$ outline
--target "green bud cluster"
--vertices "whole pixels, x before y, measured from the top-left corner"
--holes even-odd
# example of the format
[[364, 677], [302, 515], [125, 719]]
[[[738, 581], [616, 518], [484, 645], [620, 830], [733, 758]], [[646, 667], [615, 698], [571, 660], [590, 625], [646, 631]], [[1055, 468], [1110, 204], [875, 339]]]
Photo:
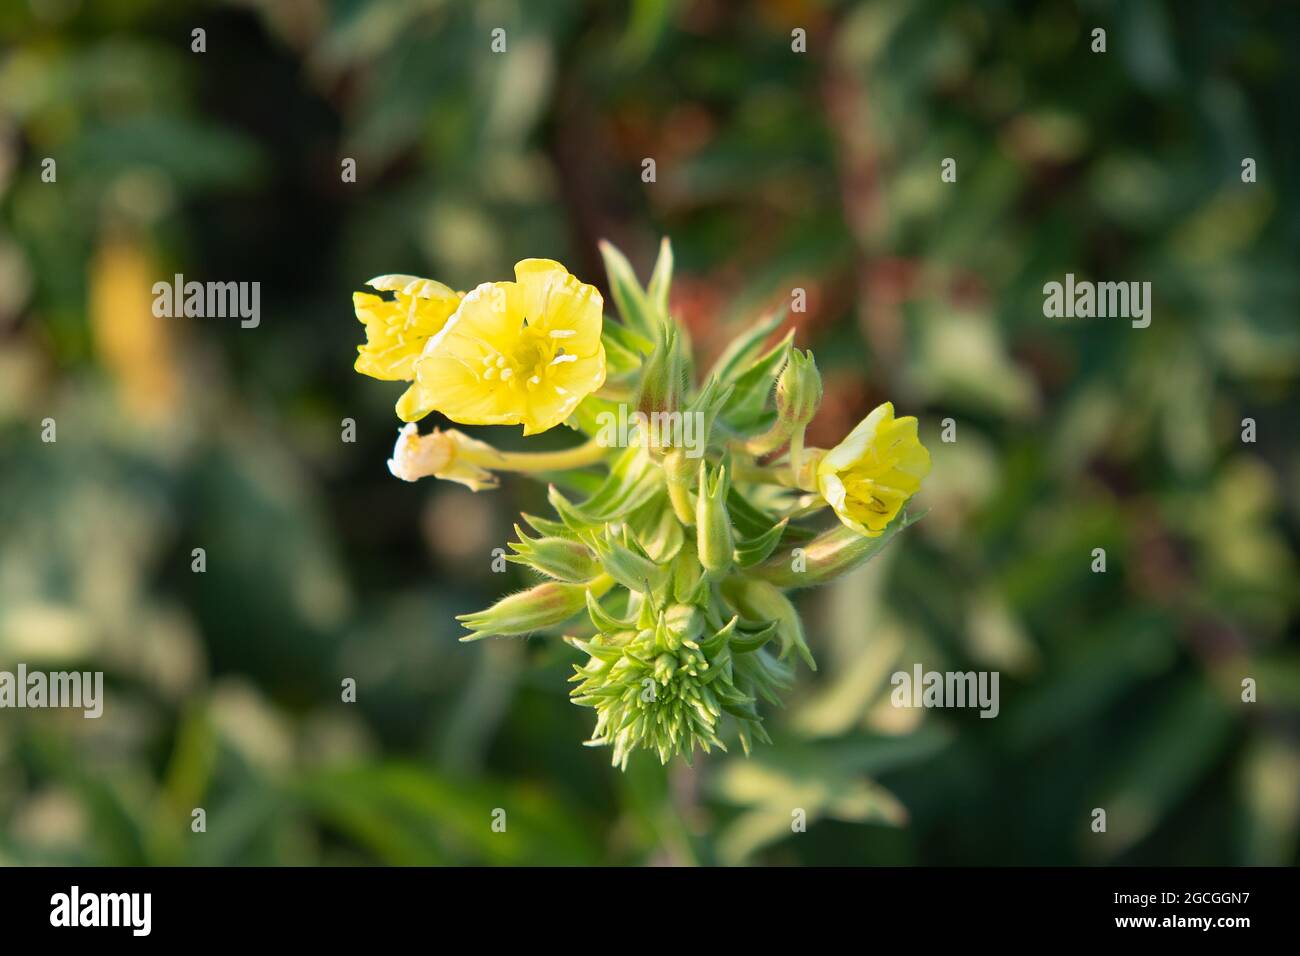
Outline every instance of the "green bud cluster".
[[707, 753], [713, 748], [727, 749], [720, 735], [725, 714], [733, 718], [744, 750], [748, 754], [753, 739], [768, 740], [755, 704], [759, 695], [777, 703], [776, 691], [790, 682], [790, 669], [761, 648], [770, 634], [739, 631], [736, 618], [704, 637], [704, 614], [692, 605], [677, 605], [653, 615], [654, 626], [599, 633], [588, 641], [573, 638], [570, 642], [590, 657], [584, 666], [575, 667], [573, 702], [596, 709], [597, 719], [590, 745], [612, 745], [614, 765], [624, 769], [631, 753], [639, 747], [655, 752], [663, 763], [680, 753], [689, 761], [697, 747]]

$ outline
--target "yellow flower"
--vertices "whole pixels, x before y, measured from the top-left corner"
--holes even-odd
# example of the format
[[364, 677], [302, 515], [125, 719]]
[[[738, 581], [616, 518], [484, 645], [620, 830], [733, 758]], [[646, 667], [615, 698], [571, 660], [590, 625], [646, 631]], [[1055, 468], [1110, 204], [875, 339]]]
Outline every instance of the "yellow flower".
[[395, 381], [412, 381], [415, 377], [415, 366], [428, 340], [443, 328], [464, 296], [435, 281], [404, 275], [384, 275], [371, 280], [366, 284], [380, 291], [393, 293], [391, 300], [368, 293], [354, 293], [353, 300], [356, 316], [366, 327], [367, 342], [359, 347], [355, 370], [380, 380]]
[[879, 536], [909, 498], [919, 489], [921, 481], [930, 471], [930, 455], [918, 439], [916, 417], [895, 418], [892, 403], [884, 403], [876, 408], [838, 445], [823, 456], [817, 466], [817, 487], [844, 525], [868, 537]]
[[556, 261], [526, 258], [515, 266], [516, 282], [485, 283], [468, 293], [442, 331], [430, 340], [416, 366], [416, 383], [398, 404], [398, 415], [405, 421], [416, 421], [434, 409], [461, 424], [524, 424], [524, 435], [538, 434], [564, 421], [584, 397], [599, 388], [605, 380], [605, 355], [601, 340], [604, 300], [594, 287], [580, 282]]

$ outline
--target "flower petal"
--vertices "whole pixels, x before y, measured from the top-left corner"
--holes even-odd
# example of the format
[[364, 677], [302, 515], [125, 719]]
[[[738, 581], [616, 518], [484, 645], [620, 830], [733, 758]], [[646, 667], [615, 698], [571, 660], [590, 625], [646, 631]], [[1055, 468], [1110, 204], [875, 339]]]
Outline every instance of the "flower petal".
[[892, 403], [887, 402], [878, 406], [861, 421], [840, 444], [827, 453], [818, 469], [831, 470], [838, 470], [846, 467], [862, 457], [875, 437], [877, 431], [883, 423], [893, 419], [894, 412]]
[[516, 280], [523, 293], [522, 304], [528, 321], [562, 337], [567, 352], [591, 356], [599, 345], [603, 318], [603, 298], [595, 287], [582, 282], [568, 272], [560, 263], [546, 259], [524, 259], [515, 265]]

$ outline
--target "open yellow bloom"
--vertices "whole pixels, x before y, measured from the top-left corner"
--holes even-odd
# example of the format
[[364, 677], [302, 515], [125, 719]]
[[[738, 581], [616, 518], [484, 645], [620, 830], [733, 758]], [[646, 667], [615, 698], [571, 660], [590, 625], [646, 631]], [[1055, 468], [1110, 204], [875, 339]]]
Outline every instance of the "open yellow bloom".
[[367, 284], [381, 292], [393, 292], [391, 300], [369, 293], [353, 293], [355, 315], [366, 327], [367, 342], [359, 347], [355, 370], [380, 380], [395, 381], [412, 381], [415, 377], [415, 366], [429, 339], [443, 329], [464, 296], [436, 281], [405, 275], [384, 275], [370, 280]]
[[885, 403], [875, 408], [840, 444], [825, 454], [817, 465], [817, 487], [844, 525], [868, 537], [879, 536], [909, 498], [919, 489], [921, 481], [930, 471], [930, 454], [919, 441], [916, 417], [895, 418], [892, 403]]
[[564, 421], [584, 397], [599, 388], [605, 380], [605, 355], [601, 340], [604, 301], [595, 287], [580, 282], [556, 261], [526, 258], [515, 266], [516, 282], [485, 283], [468, 293], [442, 331], [430, 340], [416, 366], [416, 383], [398, 404], [398, 416], [414, 422], [435, 409], [460, 424], [523, 424], [525, 435], [540, 433]]

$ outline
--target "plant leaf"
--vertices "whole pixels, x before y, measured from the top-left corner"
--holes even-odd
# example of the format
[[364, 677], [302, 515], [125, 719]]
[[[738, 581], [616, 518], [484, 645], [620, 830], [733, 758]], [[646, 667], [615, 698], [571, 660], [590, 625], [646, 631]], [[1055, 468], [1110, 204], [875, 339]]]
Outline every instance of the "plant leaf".
[[736, 378], [734, 382], [735, 387], [724, 408], [723, 417], [729, 426], [742, 433], [754, 431], [770, 423], [773, 413], [768, 407], [768, 401], [773, 392], [777, 378], [788, 359], [794, 334], [792, 328], [778, 343]]
[[644, 336], [653, 337], [656, 326], [655, 315], [649, 300], [626, 257], [608, 241], [603, 240], [598, 244], [606, 267], [611, 295], [623, 321], [630, 329]]
[[734, 549], [735, 562], [742, 568], [747, 568], [766, 560], [778, 544], [788, 524], [788, 519], [782, 519], [761, 535], [741, 540]]
[[670, 240], [665, 236], [661, 241], [659, 253], [647, 288], [648, 298], [660, 317], [666, 319], [669, 314], [669, 295], [674, 264], [674, 258]]
[[787, 307], [782, 305], [753, 323], [725, 349], [710, 371], [709, 376], [718, 378], [720, 382], [727, 383], [735, 379], [758, 358], [762, 351], [762, 346], [784, 320], [787, 314]]

